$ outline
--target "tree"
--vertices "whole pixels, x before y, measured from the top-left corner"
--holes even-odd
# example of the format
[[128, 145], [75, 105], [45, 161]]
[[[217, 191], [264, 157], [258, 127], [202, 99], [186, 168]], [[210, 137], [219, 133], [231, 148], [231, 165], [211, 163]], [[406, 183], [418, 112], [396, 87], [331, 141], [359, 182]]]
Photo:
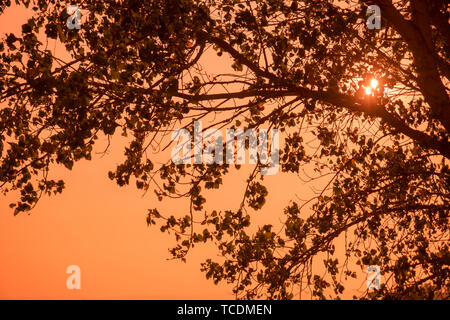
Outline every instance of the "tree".
[[[348, 279], [356, 276], [369, 265], [378, 265], [385, 280], [380, 290], [368, 291], [364, 298], [397, 299], [410, 296], [428, 298], [439, 290], [448, 292], [449, 276], [450, 143], [449, 64], [449, 12], [445, 1], [416, 0], [332, 1], [271, 0], [267, 1], [211, 0], [82, 1], [83, 22], [80, 30], [66, 28], [67, 14], [64, 1], [17, 1], [31, 7], [36, 13], [22, 28], [22, 35], [8, 34], [0, 46], [1, 100], [0, 119], [1, 141], [0, 182], [4, 192], [20, 189], [21, 199], [13, 205], [16, 214], [31, 210], [42, 195], [62, 192], [65, 182], [48, 179], [48, 172], [54, 165], [62, 164], [69, 169], [80, 159], [91, 159], [93, 146], [101, 133], [111, 138], [118, 129], [131, 140], [125, 151], [126, 160], [108, 176], [122, 186], [134, 181], [139, 189], [154, 190], [160, 200], [169, 197], [187, 197], [191, 201], [185, 217], [166, 216], [156, 208], [148, 210], [148, 225], [161, 223], [161, 230], [173, 233], [179, 243], [171, 252], [175, 258], [184, 259], [192, 245], [213, 242], [223, 259], [205, 261], [201, 269], [217, 283], [223, 281], [232, 282], [237, 298], [257, 298], [290, 299], [299, 287], [309, 289], [314, 298], [335, 298], [341, 296]], [[234, 169], [228, 164], [176, 164], [169, 162], [157, 168], [145, 151], [153, 144], [181, 125], [192, 131], [192, 119], [201, 119], [217, 115], [215, 127], [278, 128], [284, 135], [284, 146], [280, 153], [280, 163], [283, 173], [302, 174], [302, 168], [311, 168], [308, 173], [312, 180], [328, 177], [326, 186], [308, 201], [293, 200], [283, 213], [283, 229], [278, 232], [273, 224], [253, 227], [252, 218], [257, 210], [263, 210], [268, 191], [257, 165], [249, 178], [240, 208], [204, 212], [205, 190], [220, 188], [226, 175]], [[39, 40], [40, 31], [64, 44], [73, 59], [67, 62], [53, 55]], [[202, 65], [202, 58], [212, 53], [230, 60], [230, 72], [216, 75]], [[377, 4], [382, 12], [382, 29], [368, 30], [366, 7]], [[309, 137], [315, 137], [316, 145], [309, 144]], [[316, 267], [323, 262], [325, 269]]]

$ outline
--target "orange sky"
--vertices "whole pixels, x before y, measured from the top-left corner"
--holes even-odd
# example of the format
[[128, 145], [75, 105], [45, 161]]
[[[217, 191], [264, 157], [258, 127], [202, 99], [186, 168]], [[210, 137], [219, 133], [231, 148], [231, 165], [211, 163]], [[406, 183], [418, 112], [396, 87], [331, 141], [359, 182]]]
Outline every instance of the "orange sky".
[[[145, 221], [147, 209], [157, 207], [165, 214], [186, 214], [186, 200], [158, 203], [151, 191], [145, 196], [133, 186], [120, 188], [107, 177], [107, 172], [114, 169], [122, 158], [123, 146], [117, 139], [106, 157], [95, 156], [93, 160], [76, 163], [72, 171], [59, 167], [52, 172], [55, 177], [65, 180], [66, 188], [62, 194], [55, 197], [44, 197], [30, 215], [23, 214], [15, 217], [7, 205], [16, 199], [12, 193], [7, 196], [0, 195], [0, 299], [232, 299], [231, 285], [215, 285], [200, 272], [200, 262], [217, 254], [215, 248], [202, 246], [191, 251], [186, 263], [165, 260], [169, 257], [168, 249], [174, 244], [173, 238], [161, 233], [158, 227], [148, 228]], [[264, 179], [271, 185], [267, 204], [262, 212], [256, 214], [256, 221], [275, 224], [279, 222], [283, 208], [301, 192], [301, 198], [307, 198], [309, 191], [301, 186], [302, 182], [296, 176], [279, 173]], [[241, 172], [226, 178], [226, 186], [208, 196], [209, 208], [222, 209], [235, 209], [241, 201], [247, 176]], [[11, 7], [0, 18], [0, 33], [19, 32], [28, 12], [22, 8]], [[70, 265], [78, 265], [81, 269], [81, 290], [67, 290], [65, 269]], [[103, 139], [97, 147], [98, 151], [103, 150], [107, 143]], [[54, 46], [55, 50], [62, 53], [62, 47]], [[169, 159], [159, 154], [161, 161]], [[56, 45], [50, 42], [48, 47]]]

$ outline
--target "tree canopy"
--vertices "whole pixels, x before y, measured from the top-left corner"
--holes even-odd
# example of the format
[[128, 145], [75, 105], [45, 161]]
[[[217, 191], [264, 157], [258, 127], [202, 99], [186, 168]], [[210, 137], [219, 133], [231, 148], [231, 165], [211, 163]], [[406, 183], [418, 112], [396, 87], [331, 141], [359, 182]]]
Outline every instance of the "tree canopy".
[[[64, 181], [50, 179], [48, 173], [56, 165], [61, 164], [70, 169], [81, 159], [91, 159], [94, 145], [102, 134], [112, 138], [117, 132], [130, 138], [124, 162], [107, 175], [121, 186], [135, 183], [138, 189], [154, 191], [158, 199], [185, 197], [191, 202], [185, 216], [175, 217], [164, 207], [148, 209], [147, 223], [161, 225], [161, 230], [173, 234], [179, 243], [170, 251], [174, 258], [186, 259], [192, 246], [210, 242], [216, 246], [221, 258], [205, 260], [201, 270], [215, 282], [232, 282], [237, 298], [291, 299], [301, 287], [314, 298], [336, 298], [342, 296], [349, 279], [359, 276], [370, 265], [378, 265], [385, 280], [379, 290], [368, 291], [364, 298], [400, 299], [409, 297], [432, 298], [438, 291], [448, 295], [449, 279], [450, 142], [449, 57], [450, 40], [449, 9], [445, 0], [302, 1], [298, 0], [247, 1], [243, 0], [86, 0], [81, 3], [82, 21], [80, 29], [67, 27], [66, 1], [16, 0], [34, 11], [33, 17], [23, 24], [21, 34], [5, 34], [0, 47], [0, 183], [3, 192], [20, 190], [20, 199], [11, 205], [15, 214], [31, 210], [42, 195], [61, 193], [64, 188]], [[213, 118], [215, 128], [277, 128], [281, 131], [280, 170], [295, 175], [306, 174], [313, 182], [325, 177], [328, 181], [312, 199], [293, 199], [281, 214], [283, 225], [280, 229], [271, 224], [252, 226], [255, 211], [263, 210], [269, 189], [257, 166], [248, 177], [244, 194], [234, 194], [242, 199], [241, 206], [224, 211], [205, 211], [205, 190], [222, 188], [223, 178], [235, 169], [229, 164], [174, 164], [169, 158], [166, 164], [156, 165], [147, 150], [180, 126], [192, 131], [192, 121]], [[368, 5], [379, 5], [382, 15], [382, 29], [369, 30], [366, 25]], [[43, 41], [46, 37], [63, 43], [72, 58], [68, 61], [55, 55]], [[229, 62], [227, 72], [218, 73], [201, 61], [210, 56]], [[12, 1], [4, 1], [3, 8], [10, 6]]]

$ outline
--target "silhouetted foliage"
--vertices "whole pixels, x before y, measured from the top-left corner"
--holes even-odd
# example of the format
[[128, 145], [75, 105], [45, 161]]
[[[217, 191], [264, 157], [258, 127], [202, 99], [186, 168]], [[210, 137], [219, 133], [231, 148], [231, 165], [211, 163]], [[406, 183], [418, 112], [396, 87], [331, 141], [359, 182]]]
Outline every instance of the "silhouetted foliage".
[[[380, 265], [384, 281], [380, 290], [367, 293], [364, 298], [433, 298], [433, 292], [448, 292], [449, 278], [450, 141], [449, 66], [450, 28], [446, 1], [417, 0], [405, 1], [315, 1], [279, 0], [257, 1], [215, 0], [82, 1], [83, 18], [81, 30], [67, 28], [66, 1], [17, 1], [32, 6], [36, 13], [22, 28], [22, 35], [7, 34], [0, 46], [0, 132], [0, 183], [3, 191], [20, 190], [21, 200], [12, 205], [16, 214], [31, 210], [42, 194], [61, 193], [65, 182], [48, 179], [48, 171], [57, 163], [71, 169], [79, 159], [91, 159], [93, 146], [101, 134], [111, 137], [118, 131], [132, 140], [125, 151], [126, 160], [108, 175], [121, 186], [134, 181], [139, 189], [154, 190], [159, 200], [169, 197], [188, 197], [191, 204], [185, 217], [165, 216], [161, 209], [148, 210], [148, 225], [162, 223], [161, 230], [173, 233], [179, 243], [171, 252], [175, 258], [185, 259], [190, 247], [212, 241], [222, 258], [207, 259], [201, 268], [209, 279], [233, 283], [237, 298], [257, 298], [290, 299], [301, 288], [315, 298], [336, 298], [342, 294], [347, 280], [358, 275], [369, 265]], [[215, 127], [278, 128], [283, 134], [284, 142], [279, 161], [283, 172], [302, 175], [306, 169], [312, 180], [329, 176], [326, 184], [309, 203], [295, 198], [284, 210], [282, 231], [272, 225], [253, 227], [252, 218], [256, 210], [264, 210], [265, 199], [270, 195], [257, 166], [248, 179], [241, 206], [224, 211], [205, 211], [205, 190], [220, 188], [231, 167], [227, 165], [176, 165], [171, 162], [157, 167], [146, 151], [171, 130], [184, 126], [192, 130], [191, 120], [216, 116]], [[39, 39], [39, 32], [64, 44], [73, 59], [68, 62], [57, 58]], [[366, 7], [371, 4], [380, 5], [383, 19], [381, 30], [367, 30]], [[202, 67], [202, 58], [209, 55], [223, 56], [219, 61], [229, 61], [229, 72], [216, 74], [207, 67]], [[380, 90], [366, 95], [364, 89], [372, 78], [378, 79]]]

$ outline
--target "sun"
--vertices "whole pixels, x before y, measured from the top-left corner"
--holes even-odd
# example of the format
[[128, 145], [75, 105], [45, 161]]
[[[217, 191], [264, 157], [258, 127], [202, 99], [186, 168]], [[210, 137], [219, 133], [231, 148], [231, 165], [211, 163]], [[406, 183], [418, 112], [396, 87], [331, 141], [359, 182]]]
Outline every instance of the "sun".
[[379, 82], [377, 79], [374, 78], [370, 80], [369, 85], [368, 85], [364, 88], [365, 90], [365, 94], [367, 95], [371, 95], [375, 92], [374, 91], [378, 90]]
[[379, 83], [377, 79], [376, 80], [375, 78], [371, 80], [370, 85], [372, 88], [372, 89], [376, 89], [377, 88]]

